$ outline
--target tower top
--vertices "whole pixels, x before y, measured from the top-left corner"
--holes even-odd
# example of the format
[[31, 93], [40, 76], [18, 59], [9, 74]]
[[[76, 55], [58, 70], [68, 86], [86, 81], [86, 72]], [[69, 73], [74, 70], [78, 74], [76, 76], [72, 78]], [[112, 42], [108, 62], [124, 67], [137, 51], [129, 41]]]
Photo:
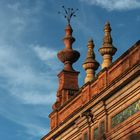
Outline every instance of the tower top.
[[76, 16], [75, 13], [78, 9], [74, 10], [75, 9], [71, 8], [66, 9], [63, 5], [62, 7], [64, 10], [64, 12], [58, 12], [61, 13], [67, 20], [68, 24], [66, 26], [65, 31], [65, 35], [63, 39], [64, 44], [65, 48], [63, 50], [59, 51], [57, 55], [59, 60], [63, 63], [64, 63], [64, 70], [69, 71], [75, 71], [72, 66], [72, 64], [76, 62], [79, 58], [80, 57], [80, 53], [78, 51], [74, 50], [73, 51], [72, 44], [74, 43], [75, 39], [72, 35], [73, 31], [73, 30], [70, 24], [70, 21], [73, 16], [75, 17]]
[[105, 68], [109, 67], [112, 63], [112, 56], [116, 53], [117, 49], [117, 48], [114, 47], [113, 42], [111, 35], [111, 30], [112, 30], [110, 26], [110, 23], [108, 22], [106, 22], [104, 29], [104, 33], [103, 44], [101, 48], [99, 50], [100, 54], [103, 56], [102, 69]]
[[[105, 35], [103, 40], [103, 44], [111, 44], [112, 46], [113, 40], [112, 42], [111, 31], [112, 30], [110, 26], [110, 23], [107, 21], [105, 24], [104, 31]], [[105, 46], [104, 45], [104, 47], [105, 47]]]
[[64, 67], [62, 71], [58, 74], [59, 84], [56, 96], [58, 96], [57, 97], [56, 101], [52, 107], [54, 111], [55, 110], [57, 109], [61, 106], [67, 101], [79, 90], [78, 81], [78, 76], [79, 72], [73, 69], [72, 65], [79, 59], [80, 55], [80, 53], [72, 48], [72, 44], [74, 43], [75, 39], [72, 35], [73, 31], [73, 30], [70, 24], [70, 19], [71, 21], [72, 16], [76, 16], [75, 13], [77, 11], [72, 9], [74, 8], [68, 8], [68, 10], [67, 11], [63, 5], [64, 12], [66, 13], [62, 13], [67, 20], [68, 24], [66, 26], [65, 31], [65, 35], [63, 39], [63, 42], [65, 47], [57, 53], [58, 58], [64, 65]]
[[93, 50], [94, 48], [94, 43], [92, 39], [91, 38], [88, 42], [87, 46], [88, 50], [86, 58], [83, 64], [83, 68], [84, 68], [86, 72], [85, 83], [92, 81], [95, 77], [95, 72], [98, 68], [99, 67], [99, 63], [95, 60], [95, 54]]

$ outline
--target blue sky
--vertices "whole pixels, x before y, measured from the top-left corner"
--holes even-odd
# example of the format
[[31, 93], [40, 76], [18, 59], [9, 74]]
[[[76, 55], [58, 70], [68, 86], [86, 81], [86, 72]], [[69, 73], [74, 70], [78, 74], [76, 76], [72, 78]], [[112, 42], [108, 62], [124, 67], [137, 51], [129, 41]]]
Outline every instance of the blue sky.
[[[73, 48], [79, 50], [81, 56], [77, 63], [73, 65], [76, 70], [80, 71], [79, 80], [79, 85], [81, 86], [84, 80], [85, 72], [82, 67], [82, 64], [85, 58], [87, 49], [86, 47], [87, 41], [91, 38], [93, 38], [95, 45], [95, 52], [97, 61], [101, 64], [101, 57], [98, 52], [98, 49], [102, 46], [103, 32], [103, 28], [106, 21], [110, 21], [112, 29], [112, 34], [114, 45], [118, 50], [113, 59], [117, 58], [137, 41], [140, 39], [140, 0], [0, 0], [0, 135], [1, 139], [10, 140], [38, 140], [49, 131], [49, 122], [48, 115], [51, 111], [51, 106], [55, 101], [55, 97], [58, 84], [57, 75], [62, 69], [63, 65], [58, 60], [56, 56], [57, 52], [64, 48], [62, 40], [64, 36], [64, 30], [66, 23], [65, 19], [56, 13], [61, 9], [62, 5], [80, 9], [77, 13], [77, 18], [72, 19], [73, 34], [77, 41], [73, 44]], [[101, 67], [97, 70], [100, 71]]]

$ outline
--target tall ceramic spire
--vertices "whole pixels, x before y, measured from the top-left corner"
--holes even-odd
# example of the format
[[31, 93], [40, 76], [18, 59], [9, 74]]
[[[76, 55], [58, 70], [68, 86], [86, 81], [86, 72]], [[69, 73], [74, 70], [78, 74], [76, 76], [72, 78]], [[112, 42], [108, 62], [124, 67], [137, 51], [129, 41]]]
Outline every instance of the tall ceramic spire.
[[85, 60], [83, 64], [83, 67], [86, 71], [85, 83], [92, 81], [95, 77], [95, 72], [98, 68], [99, 67], [99, 63], [95, 60], [95, 55], [93, 50], [94, 46], [93, 40], [91, 40], [93, 39], [89, 40], [87, 45], [88, 49], [87, 55]]
[[72, 96], [74, 95], [76, 91], [78, 91], [79, 88], [78, 83], [78, 76], [79, 72], [75, 71], [72, 66], [72, 64], [76, 62], [79, 58], [80, 57], [80, 53], [78, 51], [74, 50], [73, 51], [72, 45], [75, 40], [75, 39], [72, 35], [73, 30], [70, 24], [70, 19], [71, 21], [72, 16], [75, 16], [75, 10], [72, 8], [65, 9], [63, 6], [65, 14], [63, 14], [64, 16], [67, 20], [67, 25], [65, 29], [65, 35], [63, 39], [63, 40], [65, 47], [63, 50], [59, 51], [57, 55], [59, 60], [64, 64], [64, 68], [63, 69], [58, 75], [59, 82], [59, 86], [57, 92], [57, 99], [54, 105], [53, 106], [54, 111], [56, 109], [62, 105]]
[[104, 30], [104, 35], [103, 44], [101, 48], [99, 50], [100, 54], [103, 56], [102, 69], [106, 67], [109, 67], [111, 65], [112, 61], [112, 56], [116, 53], [117, 49], [114, 47], [112, 43], [113, 43], [113, 41], [111, 35], [111, 29], [110, 24], [108, 21], [105, 25]]
[[71, 25], [69, 24], [68, 24], [65, 29], [65, 37], [63, 39], [63, 43], [64, 41], [65, 48], [59, 52], [58, 53], [57, 55], [59, 59], [63, 64], [64, 62], [64, 70], [69, 71], [74, 71], [73, 66], [72, 68], [72, 64], [76, 62], [80, 56], [80, 53], [78, 51], [74, 50], [73, 51], [72, 45], [75, 40], [75, 39], [72, 35], [73, 30], [72, 29]]

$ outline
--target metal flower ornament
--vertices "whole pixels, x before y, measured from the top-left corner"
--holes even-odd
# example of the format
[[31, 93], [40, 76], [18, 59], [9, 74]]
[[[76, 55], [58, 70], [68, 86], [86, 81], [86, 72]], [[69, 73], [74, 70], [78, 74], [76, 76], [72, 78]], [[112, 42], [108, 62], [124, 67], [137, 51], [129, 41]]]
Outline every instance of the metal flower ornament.
[[59, 14], [61, 14], [65, 17], [63, 18], [67, 18], [66, 19], [68, 23], [69, 25], [72, 17], [76, 17], [76, 13], [75, 15], [76, 11], [78, 11], [78, 9], [69, 8], [65, 8], [65, 6], [62, 6], [62, 9], [65, 10], [61, 12], [60, 10], [58, 13]]

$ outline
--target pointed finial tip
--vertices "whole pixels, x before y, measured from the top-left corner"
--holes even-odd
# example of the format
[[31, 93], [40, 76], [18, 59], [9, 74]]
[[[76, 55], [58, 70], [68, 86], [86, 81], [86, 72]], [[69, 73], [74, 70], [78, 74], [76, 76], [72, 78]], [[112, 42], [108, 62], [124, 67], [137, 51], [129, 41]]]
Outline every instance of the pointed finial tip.
[[90, 45], [94, 45], [94, 42], [92, 38], [91, 37], [88, 41], [88, 47]]
[[87, 47], [92, 46], [94, 46], [94, 42], [92, 38], [91, 37], [88, 41]]
[[110, 25], [110, 22], [108, 20], [105, 25]]
[[108, 20], [105, 24], [104, 29], [105, 32], [108, 31], [110, 32], [112, 30], [110, 24], [110, 22]]
[[89, 42], [93, 42], [93, 39], [91, 38], [87, 41]]

